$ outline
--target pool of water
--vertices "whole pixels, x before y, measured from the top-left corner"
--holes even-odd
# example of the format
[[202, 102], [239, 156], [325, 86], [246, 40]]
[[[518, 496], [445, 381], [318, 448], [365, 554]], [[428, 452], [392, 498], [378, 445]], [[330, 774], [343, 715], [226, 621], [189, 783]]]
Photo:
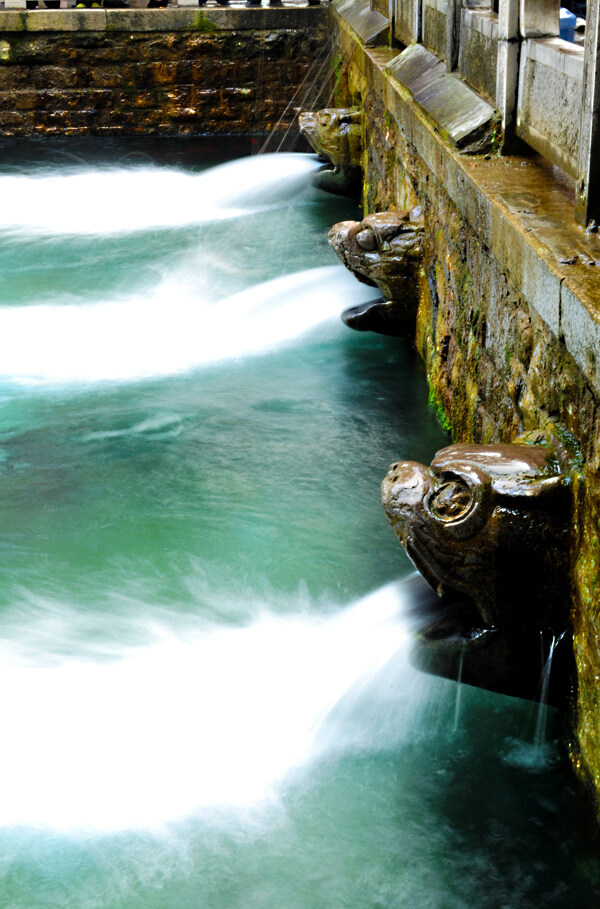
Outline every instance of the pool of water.
[[4, 143], [0, 177], [0, 502], [3, 518], [0, 540], [0, 728], [0, 904], [7, 909], [251, 909], [531, 909], [597, 907], [597, 861], [558, 739], [559, 717], [548, 716], [546, 743], [536, 745], [537, 706], [422, 675], [410, 666], [405, 581], [411, 571], [379, 504], [379, 484], [390, 462], [401, 456], [427, 462], [447, 440], [428, 407], [424, 371], [408, 342], [351, 332], [338, 318], [342, 310], [374, 296], [340, 267], [325, 238], [332, 223], [357, 214], [350, 200], [328, 197], [309, 186], [316, 163], [309, 155], [248, 156], [239, 143]]

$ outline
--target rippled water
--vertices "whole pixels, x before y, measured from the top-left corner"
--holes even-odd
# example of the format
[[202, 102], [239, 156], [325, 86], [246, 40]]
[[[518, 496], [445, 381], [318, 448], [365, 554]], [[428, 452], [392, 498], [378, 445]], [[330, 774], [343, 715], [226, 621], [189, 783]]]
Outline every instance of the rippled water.
[[507, 909], [596, 907], [595, 864], [579, 801], [557, 744], [558, 718], [550, 715], [543, 762], [535, 744], [535, 706], [422, 675], [409, 665], [403, 606], [409, 567], [379, 505], [379, 484], [392, 459], [407, 457], [427, 461], [447, 441], [429, 409], [423, 370], [408, 343], [351, 332], [338, 319], [342, 309], [374, 297], [339, 266], [325, 239], [331, 223], [355, 215], [351, 202], [312, 191], [309, 178], [317, 163], [309, 156], [253, 157], [213, 166], [239, 151], [190, 141], [175, 145], [5, 144], [0, 180], [0, 503], [4, 520], [0, 539], [0, 729], [0, 904], [7, 909], [118, 909]]

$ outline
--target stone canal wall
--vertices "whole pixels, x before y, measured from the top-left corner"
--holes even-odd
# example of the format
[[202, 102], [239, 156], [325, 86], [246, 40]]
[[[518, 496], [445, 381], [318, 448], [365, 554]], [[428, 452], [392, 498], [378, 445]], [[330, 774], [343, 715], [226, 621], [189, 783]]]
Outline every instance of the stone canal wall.
[[300, 88], [327, 48], [326, 8], [218, 8], [0, 11], [0, 135], [139, 134], [173, 135], [264, 132], [274, 128], [285, 129], [295, 118]]
[[575, 181], [538, 156], [508, 157], [495, 153], [493, 137], [486, 154], [462, 154], [446, 132], [393, 74], [395, 68], [387, 66], [402, 50], [367, 46], [339, 14], [332, 15], [344, 76], [337, 90], [336, 104], [358, 104], [364, 113], [364, 212], [422, 206], [425, 220], [425, 260], [421, 278], [419, 315], [414, 336], [428, 372], [431, 401], [457, 441], [495, 442], [512, 441], [526, 430], [547, 430], [573, 460], [572, 571], [572, 613], [577, 671], [571, 749], [574, 767], [593, 794], [600, 793], [600, 430], [600, 240], [577, 224], [574, 217]]

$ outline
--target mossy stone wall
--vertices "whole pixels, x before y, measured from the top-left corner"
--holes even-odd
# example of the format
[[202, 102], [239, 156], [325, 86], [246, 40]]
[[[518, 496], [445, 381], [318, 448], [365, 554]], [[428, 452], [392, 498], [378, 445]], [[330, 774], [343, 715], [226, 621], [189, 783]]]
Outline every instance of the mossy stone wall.
[[[578, 260], [561, 254], [563, 249], [581, 249], [586, 237], [572, 218], [573, 188], [567, 180], [558, 182], [552, 168], [540, 159], [507, 159], [496, 156], [461, 156], [385, 71], [385, 63], [399, 51], [381, 48], [358, 50], [351, 32], [338, 20], [335, 25], [346, 66], [339, 101], [360, 105], [364, 111], [364, 213], [422, 205], [426, 239], [415, 342], [427, 368], [432, 404], [456, 441], [510, 442], [523, 433], [541, 429], [550, 434], [572, 466], [570, 478], [574, 501], [571, 528], [572, 616], [577, 676], [572, 694], [572, 736], [570, 744], [573, 766], [595, 799], [600, 792], [600, 413], [596, 363], [591, 353], [586, 362], [569, 324], [595, 324], [594, 300], [600, 300], [599, 269], [570, 264]], [[551, 234], [547, 224], [566, 224]], [[591, 262], [595, 247], [589, 244]]]
[[226, 134], [285, 130], [295, 119], [297, 107], [289, 103], [294, 94], [299, 103], [307, 75], [329, 47], [324, 7], [279, 9], [227, 9], [85, 10], [0, 12], [0, 136], [71, 134], [146, 135]]

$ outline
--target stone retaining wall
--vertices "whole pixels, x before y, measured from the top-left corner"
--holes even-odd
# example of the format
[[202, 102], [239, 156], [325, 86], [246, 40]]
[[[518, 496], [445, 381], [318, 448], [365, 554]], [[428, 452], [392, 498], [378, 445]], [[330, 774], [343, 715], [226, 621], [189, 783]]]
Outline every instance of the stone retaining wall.
[[509, 442], [525, 431], [544, 429], [573, 457], [572, 576], [572, 614], [577, 671], [571, 752], [574, 767], [596, 797], [600, 791], [600, 434], [600, 240], [597, 234], [587, 234], [574, 218], [575, 181], [536, 155], [525, 158], [461, 154], [448, 136], [385, 67], [400, 51], [387, 48], [366, 48], [338, 14], [332, 15], [345, 66], [345, 82], [337, 101], [364, 109], [364, 213], [422, 205], [425, 219], [425, 259], [420, 288], [421, 304], [414, 338], [427, 367], [432, 402], [457, 441]]
[[294, 120], [304, 80], [327, 51], [326, 9], [321, 7], [272, 9], [211, 8], [207, 9], [0, 11], [0, 135], [22, 136], [48, 134], [168, 135], [246, 133], [285, 129]]

